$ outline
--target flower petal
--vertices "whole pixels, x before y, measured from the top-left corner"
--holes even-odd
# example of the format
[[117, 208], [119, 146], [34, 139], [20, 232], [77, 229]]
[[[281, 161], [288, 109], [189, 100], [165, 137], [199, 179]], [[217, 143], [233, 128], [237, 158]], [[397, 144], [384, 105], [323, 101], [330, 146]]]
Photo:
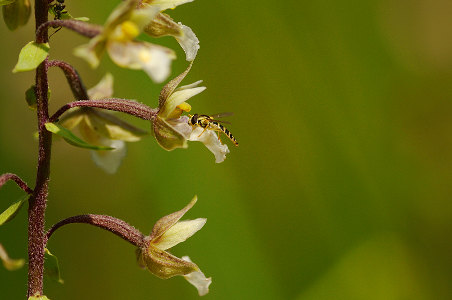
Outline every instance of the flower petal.
[[104, 77], [102, 78], [98, 84], [87, 91], [90, 100], [97, 100], [106, 98], [110, 98], [113, 94], [113, 81], [114, 81], [113, 77], [111, 73], [106, 73]]
[[0, 259], [7, 270], [11, 271], [19, 269], [25, 264], [25, 260], [23, 259], [11, 259], [2, 245], [1, 243], [0, 246]]
[[170, 69], [171, 61], [176, 58], [173, 51], [167, 48], [143, 42], [116, 42], [112, 41], [107, 45], [107, 50], [112, 60], [120, 66], [132, 69], [143, 69], [149, 76], [152, 79], [156, 82], [161, 82], [165, 80], [170, 73]]
[[195, 127], [191, 133], [189, 140], [192, 141], [200, 141], [215, 155], [216, 163], [222, 163], [226, 158], [226, 154], [228, 154], [229, 150], [226, 144], [222, 144], [218, 137], [217, 132], [209, 129], [204, 131], [204, 129], [200, 127]]
[[176, 91], [181, 91], [181, 90], [194, 88], [196, 87], [203, 82], [203, 80], [199, 80], [191, 84], [182, 86], [177, 88]]
[[102, 34], [105, 36], [109, 36], [112, 31], [114, 31], [117, 26], [123, 22], [129, 20], [134, 12], [140, 0], [128, 0], [120, 3], [112, 12], [109, 16], [104, 26], [104, 30]]
[[171, 126], [164, 120], [157, 116], [154, 120], [152, 124], [154, 136], [161, 147], [168, 151], [171, 151], [177, 148], [187, 148], [187, 138]]
[[172, 8], [174, 8], [179, 5], [194, 1], [195, 0], [146, 0], [142, 2], [147, 4], [154, 5], [159, 7], [161, 11]]
[[198, 49], [200, 48], [198, 39], [190, 27], [186, 26], [181, 23], [176, 23], [169, 15], [162, 13], [158, 13], [152, 21], [152, 22], [146, 25], [143, 29], [144, 32], [153, 37], [173, 36], [178, 42], [186, 53], [186, 61], [192, 61], [195, 59]]
[[198, 231], [204, 226], [206, 222], [206, 218], [200, 218], [193, 220], [188, 220], [180, 221], [175, 224], [171, 227], [159, 237], [151, 241], [154, 246], [162, 250], [166, 250], [186, 240], [193, 235]]
[[97, 151], [91, 150], [91, 156], [96, 165], [102, 169], [108, 174], [112, 174], [116, 173], [118, 169], [121, 164], [123, 159], [126, 155], [127, 149], [126, 151], [126, 146], [124, 141], [116, 140], [112, 140], [104, 139], [102, 144], [105, 146], [115, 148], [115, 149], [107, 151]]
[[180, 25], [181, 29], [181, 33], [179, 36], [175, 36], [176, 39], [186, 54], [186, 60], [189, 61], [193, 61], [196, 57], [198, 51], [200, 47], [199, 44], [199, 40], [195, 34], [190, 27], [186, 26], [179, 22], [178, 24]]
[[116, 140], [121, 140], [129, 142], [133, 142], [141, 140], [142, 137], [149, 133], [132, 125], [118, 118], [114, 115], [101, 110], [94, 109], [90, 109], [86, 111], [86, 115], [89, 120], [92, 127], [96, 132], [105, 137], [109, 139]]
[[178, 90], [172, 93], [167, 100], [163, 108], [159, 112], [159, 116], [163, 118], [167, 118], [174, 110], [176, 107], [189, 99], [194, 96], [202, 92], [207, 88], [205, 87], [195, 87], [195, 88]]
[[[184, 278], [191, 284], [197, 288], [199, 295], [199, 296], [203, 296], [207, 294], [209, 291], [209, 287], [212, 282], [212, 278], [206, 278], [204, 274], [200, 271], [196, 271], [183, 276], [185, 277]], [[190, 258], [187, 256], [183, 256], [182, 259], [191, 262]]]
[[197, 196], [195, 196], [190, 202], [189, 204], [182, 209], [178, 211], [164, 217], [157, 221], [153, 228], [153, 229], [150, 235], [150, 241], [154, 240], [158, 238], [171, 228], [172, 226], [176, 224], [179, 220], [186, 212], [192, 208], [197, 201]]
[[89, 44], [82, 45], [74, 49], [74, 55], [84, 59], [89, 63], [92, 68], [96, 68], [99, 65], [101, 56], [105, 50], [107, 44], [104, 35], [98, 35], [90, 40]]
[[77, 126], [81, 121], [84, 117], [84, 114], [80, 108], [75, 108], [70, 111], [65, 113], [63, 117], [60, 119], [59, 124], [66, 128], [70, 130]]
[[168, 98], [174, 91], [182, 80], [183, 80], [190, 70], [193, 64], [193, 62], [192, 61], [185, 71], [169, 82], [163, 87], [160, 93], [159, 98], [159, 110], [165, 109], [164, 108], [164, 107]]
[[165, 279], [178, 275], [183, 275], [191, 273], [199, 270], [196, 264], [184, 260], [176, 257], [165, 251], [159, 249], [150, 245], [149, 245], [147, 249], [141, 252], [142, 257], [139, 261], [146, 264], [147, 269], [152, 273], [160, 278]]

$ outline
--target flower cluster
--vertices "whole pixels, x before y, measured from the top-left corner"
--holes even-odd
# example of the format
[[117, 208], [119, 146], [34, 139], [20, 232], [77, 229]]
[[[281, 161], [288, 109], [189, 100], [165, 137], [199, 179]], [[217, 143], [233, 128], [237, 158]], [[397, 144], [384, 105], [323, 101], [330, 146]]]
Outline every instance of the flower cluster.
[[167, 15], [162, 13], [162, 11], [190, 1], [162, 0], [149, 0], [145, 1], [129, 0], [122, 3], [111, 13], [104, 26], [102, 32], [92, 39], [88, 44], [78, 47], [75, 51], [75, 55], [83, 58], [89, 62], [92, 67], [98, 66], [102, 54], [107, 51], [111, 59], [119, 66], [132, 69], [142, 69], [156, 82], [163, 82], [170, 73], [171, 61], [176, 57], [173, 50], [143, 41], [136, 40], [137, 36], [143, 31], [154, 37], [158, 37], [167, 35], [174, 36], [186, 53], [187, 61], [194, 61], [199, 47], [199, 42], [196, 36], [190, 28], [184, 25], [176, 23]]
[[[122, 120], [111, 114], [98, 109], [87, 107], [73, 109], [60, 120], [60, 124], [67, 129], [72, 129], [77, 128], [85, 141], [93, 145], [98, 146], [113, 148], [112, 150], [91, 150], [91, 156], [94, 162], [105, 171], [111, 174], [116, 172], [126, 154], [126, 147], [125, 142], [133, 142], [138, 141], [148, 133]], [[97, 85], [87, 91], [91, 100], [99, 100], [111, 97], [113, 93], [113, 78], [111, 74], [107, 74]]]

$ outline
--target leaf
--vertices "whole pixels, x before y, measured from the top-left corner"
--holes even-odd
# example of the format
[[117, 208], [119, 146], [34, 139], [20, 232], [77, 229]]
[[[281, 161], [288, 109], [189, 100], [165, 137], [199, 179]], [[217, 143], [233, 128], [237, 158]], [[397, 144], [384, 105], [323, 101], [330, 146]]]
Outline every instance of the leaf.
[[77, 17], [72, 19], [79, 21], [88, 22], [90, 19], [87, 17]]
[[62, 284], [64, 283], [64, 280], [61, 278], [59, 265], [58, 258], [54, 255], [46, 248], [45, 249], [45, 256], [44, 271], [47, 276], [52, 279]]
[[32, 296], [27, 299], [29, 300], [49, 300], [49, 298], [44, 295], [34, 295], [36, 296]]
[[13, 70], [13, 73], [22, 72], [33, 70], [37, 68], [46, 58], [50, 49], [49, 43], [41, 44], [32, 41], [23, 47], [20, 52], [18, 61], [16, 65]]
[[19, 269], [25, 264], [25, 260], [23, 259], [11, 259], [2, 245], [1, 243], [0, 246], [0, 261], [1, 259], [4, 266], [7, 270], [12, 271]]
[[27, 195], [20, 200], [14, 203], [10, 206], [2, 213], [0, 215], [0, 226], [11, 220], [16, 216], [23, 204], [28, 198], [28, 195]]
[[45, 125], [47, 130], [64, 138], [66, 142], [74, 146], [84, 148], [95, 150], [112, 150], [115, 148], [110, 147], [96, 146], [88, 143], [76, 136], [70, 131], [60, 125], [53, 123], [46, 123]]
[[0, 6], [6, 5], [12, 3], [16, 1], [17, 0], [0, 0]]
[[36, 110], [37, 106], [37, 99], [36, 94], [35, 87], [34, 85], [30, 87], [25, 93], [26, 102], [27, 102], [29, 108], [33, 110]]

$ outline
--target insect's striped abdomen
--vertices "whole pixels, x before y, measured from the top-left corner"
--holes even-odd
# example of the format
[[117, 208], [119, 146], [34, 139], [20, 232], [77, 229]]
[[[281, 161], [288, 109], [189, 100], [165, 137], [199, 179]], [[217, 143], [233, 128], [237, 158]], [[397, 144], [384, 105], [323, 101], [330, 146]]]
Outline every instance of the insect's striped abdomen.
[[223, 126], [223, 125], [218, 123], [214, 121], [212, 121], [211, 124], [215, 127], [219, 129], [221, 131], [233, 142], [235, 146], [237, 146], [239, 145], [237, 141], [234, 136], [230, 133], [228, 129]]

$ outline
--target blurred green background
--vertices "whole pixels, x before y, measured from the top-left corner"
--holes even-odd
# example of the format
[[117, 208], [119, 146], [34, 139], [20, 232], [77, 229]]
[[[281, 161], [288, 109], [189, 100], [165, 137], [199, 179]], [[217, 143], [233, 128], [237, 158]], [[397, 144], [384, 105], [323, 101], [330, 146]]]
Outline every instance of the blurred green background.
[[[89, 151], [72, 147], [58, 140], [53, 147], [51, 180], [46, 227], [65, 217], [86, 213], [108, 214], [123, 219], [147, 234], [160, 217], [182, 208], [196, 193], [200, 201], [184, 218], [208, 217], [207, 225], [193, 237], [171, 250], [176, 256], [189, 255], [213, 281], [208, 299], [452, 299], [452, 158], [452, 2], [447, 0], [303, 1], [226, 1], [198, 0], [169, 12], [174, 19], [192, 27], [201, 42], [201, 49], [185, 84], [203, 79], [208, 89], [190, 101], [194, 112], [210, 114], [225, 111], [234, 111], [229, 128], [241, 144], [237, 149], [230, 143], [231, 152], [224, 163], [215, 165], [213, 155], [199, 143], [191, 143], [188, 149], [165, 152], [152, 137], [128, 145], [128, 154], [116, 176], [105, 175], [90, 159]], [[49, 248], [60, 260], [64, 285], [45, 281], [45, 293], [51, 299], [199, 299], [196, 290], [181, 278], [161, 280], [136, 266], [134, 247], [109, 233], [86, 225], [74, 224], [59, 230], [50, 241]], [[11, 32], [0, 26], [2, 45], [0, 49], [0, 172], [15, 172], [33, 186], [37, 156], [37, 143], [33, 138], [37, 119], [24, 100], [24, 92], [33, 83], [34, 73], [11, 74], [19, 49], [32, 38], [34, 25], [31, 21], [27, 27]], [[115, 96], [138, 100], [155, 107], [161, 85], [154, 85], [143, 72], [119, 69], [105, 56], [99, 69], [91, 70], [86, 63], [72, 55], [72, 49], [87, 40], [63, 29], [51, 38], [51, 57], [66, 60], [78, 69], [87, 87], [91, 87], [108, 71], [115, 75]], [[12, 257], [27, 257], [26, 212], [24, 208], [15, 220], [0, 228], [0, 241]], [[67, 1], [67, 9], [75, 16], [86, 16], [100, 25], [119, 1]], [[13, 272], [0, 268], [0, 299], [23, 299], [26, 292], [26, 268]], [[60, 70], [50, 70], [51, 111], [73, 99]], [[182, 51], [172, 38], [162, 38], [154, 42], [176, 49], [179, 58], [173, 65], [173, 76], [178, 74], [188, 66]], [[4, 209], [21, 196], [21, 191], [10, 182], [0, 190], [0, 208]], [[149, 123], [139, 120], [134, 123], [149, 130]]]

